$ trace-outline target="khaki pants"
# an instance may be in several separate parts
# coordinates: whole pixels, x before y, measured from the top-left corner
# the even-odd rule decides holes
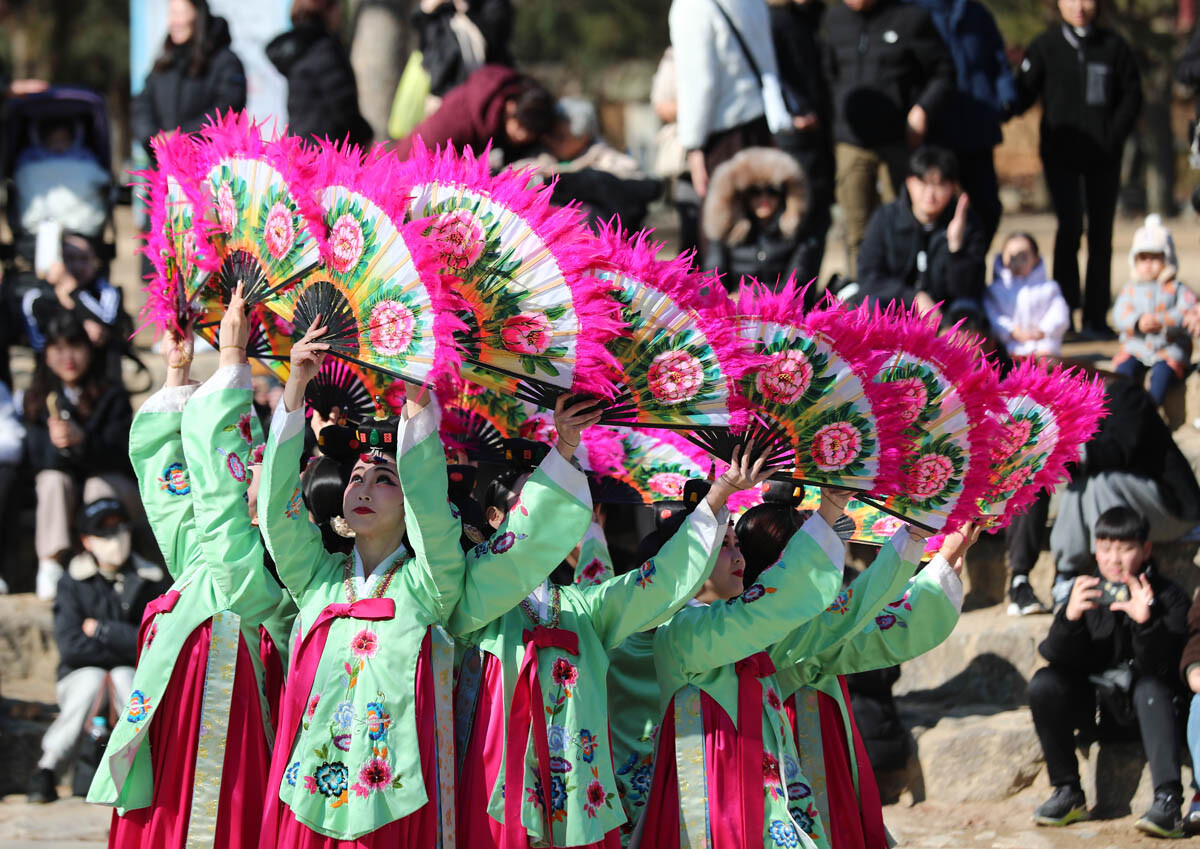
[[[867,149],[839,141],[836,145],[836,202],[841,207],[845,220],[848,279],[857,279],[857,255],[871,215],[881,204],[895,200],[907,174],[908,148],[902,144],[891,145],[877,149]]]
[[[119,474],[107,474],[87,478],[84,483],[81,502],[75,480],[69,473],[48,469],[37,472],[35,485],[37,498],[35,548],[39,559],[57,558],[62,552],[76,547],[78,542],[74,528],[74,520],[80,504],[106,497],[120,499],[136,528],[144,513],[136,484],[132,479]]]
[[[59,714],[44,735],[42,742],[42,756],[38,763],[39,768],[58,771],[68,763],[91,716],[107,704],[114,705],[119,711],[128,700],[132,687],[133,667],[121,666],[108,670],[96,667],[85,667],[74,670],[57,683],[56,692]]]

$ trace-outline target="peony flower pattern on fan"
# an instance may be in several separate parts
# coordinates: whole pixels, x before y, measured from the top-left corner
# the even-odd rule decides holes
[[[867,464],[876,449],[874,429],[858,407],[848,402],[825,411],[822,415],[807,423],[799,433],[795,434],[793,445],[808,446],[808,451],[798,451],[795,456],[795,475],[803,479],[820,481],[837,487],[839,478],[859,478],[867,472]]]
[[[334,202],[325,211],[325,222],[328,229],[329,256],[327,266],[332,276],[343,279],[353,278],[375,257],[379,250],[375,222],[366,212],[357,194],[338,193]]]
[[[992,466],[989,475],[989,488],[979,502],[981,515],[990,520],[998,519],[1005,503],[1034,475],[1042,470],[1049,459],[1049,450],[1035,452],[1044,433],[1052,426],[1053,418],[1051,411],[1025,398],[1009,398],[1006,416],[1001,425],[1001,438],[991,452]]]
[[[704,385],[704,368],[699,358],[685,350],[673,349],[657,355],[650,364],[646,377],[649,390],[661,403],[669,405],[682,404],[694,399]]]
[[[747,373],[742,382],[742,390],[745,397],[777,418],[779,409],[797,404],[809,406],[825,393],[833,382],[834,376],[829,373],[830,357],[817,346],[811,338],[801,334],[794,328],[767,323],[759,326],[766,339],[755,338],[755,353],[767,358],[764,365]]]
[[[244,207],[245,181],[239,178],[230,179],[226,178],[220,181],[217,190],[217,208],[219,224],[226,233],[231,234],[237,230],[240,219],[239,208]]]
[[[438,245],[443,265],[449,271],[460,276],[470,271],[484,254],[488,247],[485,225],[471,210],[460,208],[439,214],[427,233]]]
[[[895,389],[902,403],[902,411],[901,416],[911,431],[917,431],[929,422],[935,419],[938,411],[936,400],[942,396],[944,389],[936,372],[924,364],[907,359],[902,364],[884,369],[875,380],[888,384]]]
[[[359,340],[379,358],[379,364],[403,371],[409,357],[422,346],[425,322],[422,321],[422,309],[408,293],[387,293],[386,287],[380,286],[376,294],[360,313]]]
[[[903,494],[896,498],[901,503],[908,502],[923,510],[931,510],[949,503],[955,494],[962,490],[966,461],[966,452],[947,434],[943,434],[934,439],[924,436],[917,452],[906,460],[902,473],[904,482]]]
[[[774,403],[785,405],[796,403],[806,392],[812,380],[814,368],[803,350],[787,350],[770,355],[769,361],[758,372],[754,380],[754,387],[762,397]]]
[[[553,338],[553,330],[550,320],[542,313],[524,313],[506,318],[501,324],[500,335],[503,346],[508,350],[521,355],[530,356],[542,356],[550,349]]]
[[[836,422],[821,427],[813,437],[811,450],[813,459],[818,469],[828,472],[841,471],[860,455],[862,444],[862,434],[848,422]]]

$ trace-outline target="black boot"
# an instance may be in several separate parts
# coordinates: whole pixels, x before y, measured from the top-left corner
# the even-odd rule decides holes
[[[56,778],[54,771],[48,769],[40,768],[35,771],[31,779],[28,799],[29,803],[42,804],[57,801]]]

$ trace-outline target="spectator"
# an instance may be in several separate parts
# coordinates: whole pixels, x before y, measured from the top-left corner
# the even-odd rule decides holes
[[[119,708],[128,702],[138,650],[138,632],[145,606],[163,590],[164,570],[132,553],[132,531],[128,515],[118,500],[102,497],[83,506],[76,521],[84,551],[71,560],[68,573],[60,579],[54,607],[54,628],[59,657],[57,692],[59,714],[42,739],[42,754],[29,791],[29,802],[50,802],[56,799],[56,775],[68,762],[86,722],[100,710],[106,699],[110,708]]]
[[[772,134],[766,118],[761,81],[739,41],[738,34],[752,54],[761,74],[776,77],[776,60],[771,40],[770,21],[765,4],[759,0],[673,0],[669,12],[670,37],[677,69],[677,126],[679,143],[685,148],[693,186],[701,199],[707,194],[710,174],[744,147],[772,145]],[[704,235],[699,236],[703,252]]]
[[[832,6],[825,19],[827,37],[826,74],[833,97],[835,120],[833,135],[836,146],[836,198],[846,217],[846,233],[850,280],[860,273],[855,263],[871,214],[881,201],[877,187],[882,167],[889,171],[891,194],[885,192],[884,201],[892,200],[906,178],[908,151],[923,142],[930,120],[953,90],[955,82],[953,60],[926,10],[899,0],[847,0]]]
[[[108,219],[112,179],[107,169],[84,143],[82,127],[75,121],[55,119],[39,122],[31,134],[30,144],[17,155],[13,176],[16,191],[13,200],[17,208],[20,229],[35,234],[44,223],[51,222],[63,230],[74,231],[90,238],[99,238]]]
[[[996,233],[1002,212],[992,149],[1002,141],[1001,121],[1016,105],[1017,93],[1002,37],[991,13],[984,4],[975,0],[915,0],[929,14],[950,51],[956,71],[957,86],[942,109],[930,117],[929,140],[954,151],[959,161],[961,180],[964,190],[971,198],[989,244]]]
[[[504,66],[486,65],[474,73],[461,85],[448,92],[438,110],[418,124],[411,135],[394,143],[394,150],[402,158],[409,156],[413,140],[419,136],[429,148],[450,143],[460,149],[469,145],[478,154],[490,143],[501,152],[506,163],[528,154],[533,146],[553,129],[557,117],[555,100],[543,86],[531,78]]]
[[[293,0],[291,11],[292,29],[279,35],[266,46],[266,55],[288,82],[288,131],[297,136],[338,141],[348,138],[351,143],[368,147],[374,134],[359,110],[356,80],[348,55],[338,36],[341,29],[342,7],[340,0]]]
[[[987,318],[992,330],[1012,357],[1049,355],[1058,356],[1061,351],[1062,337],[1070,323],[1070,311],[1056,283],[1048,279],[1036,240],[1027,232],[1015,232],[1006,238],[995,260],[993,278],[985,293],[984,302]]]
[[[782,136],[781,146],[796,159],[805,175],[808,191],[807,211],[799,231],[800,251],[796,261],[797,279],[808,282],[819,276],[824,254],[834,196],[833,105],[828,85],[822,70],[820,32],[826,6],[822,0],[768,0],[772,34],[781,82],[792,95],[796,111],[795,132]]]
[[[30,345],[39,354],[45,349],[44,326],[49,319],[63,310],[70,311],[81,323],[92,345],[102,354],[104,374],[110,382],[121,382],[121,356],[130,351],[128,339],[133,333],[132,321],[123,309],[123,292],[102,276],[99,258],[91,241],[78,234],[66,233],[62,241],[62,260],[50,266],[44,285],[28,289],[21,301]]]
[[[8,517],[9,496],[16,481],[23,451],[24,430],[18,418],[17,411],[7,384],[0,380],[0,517]],[[0,545],[0,594],[6,594],[9,590],[8,584],[4,576],[7,572],[7,549]]]
[[[246,103],[246,80],[242,64],[232,50],[228,23],[222,18],[211,14],[206,0],[169,0],[167,19],[168,34],[161,53],[146,80],[143,89],[132,101],[130,118],[132,134],[149,151],[149,141],[158,131],[179,129],[189,132],[201,129],[207,116],[226,110],[242,110]]]
[[[1088,339],[1115,339],[1106,319],[1111,297],[1112,230],[1118,194],[1122,150],[1138,116],[1142,100],[1140,76],[1130,47],[1118,34],[1095,24],[1099,0],[1058,0],[1062,23],[1051,27],[1032,41],[1017,74],[1020,111],[1024,111],[1040,98],[1043,108],[1040,133],[1040,148],[1045,178],[1058,223],[1052,272],[1072,310],[1082,306],[1077,256],[1086,214],[1088,255],[1081,333]]]
[[[806,180],[794,159],[782,151],[766,148],[747,148],[718,167],[712,176],[709,193],[705,199],[702,225],[708,241],[703,268],[723,272],[725,287],[736,290],[742,276],[750,276],[773,288],[784,285],[796,270],[804,248],[800,238],[800,226],[806,210]]]
[[[1121,350],[1114,359],[1115,370],[1140,384],[1150,370],[1150,397],[1160,406],[1171,387],[1182,380],[1191,358],[1192,337],[1184,325],[1184,318],[1197,304],[1197,297],[1187,286],[1176,279],[1178,263],[1172,235],[1157,215],[1150,215],[1134,235],[1129,259],[1133,277],[1120,292],[1113,310],[1113,322],[1120,333]]]
[[[1200,763],[1200,595],[1193,602],[1187,614],[1187,638],[1180,661],[1180,673],[1191,694],[1186,733],[1187,742],[1193,765]],[[1200,780],[1193,766],[1193,788],[1195,792],[1185,818],[1184,828],[1190,836],[1200,833]]]
[[[1042,490],[1026,511],[1014,517],[1006,531],[1009,568],[1011,573],[1009,592],[1010,602],[1006,612],[1011,616],[1021,616],[1050,613],[1051,609],[1036,595],[1029,580],[1030,576],[1045,542],[1045,534],[1049,515],[1050,491]]]
[[[52,599],[65,561],[73,546],[68,524],[81,498],[88,503],[103,497],[119,497],[131,516],[142,516],[137,489],[131,477],[128,456],[128,433],[132,418],[129,396],[123,386],[108,381],[103,375],[102,360],[77,317],[61,311],[46,322],[45,351],[39,357],[30,386],[24,397],[27,454],[36,477],[37,505],[35,546],[39,560],[36,587],[39,598]]]
[[[423,66],[430,76],[430,93],[440,99],[453,88],[463,83],[472,73],[485,64],[512,66],[513,61],[509,48],[515,14],[511,0],[423,0],[411,16],[417,35]]]
[[[873,213],[859,255],[859,295],[885,304],[898,301],[915,306],[923,312],[940,309],[948,319],[970,314],[982,315],[987,241],[969,206],[968,196],[959,193],[957,163],[952,152],[926,145],[910,155],[909,173],[901,197]]]
[[[1080,462],[1068,486],[1059,489],[1060,501],[1057,517],[1050,534],[1050,545],[1059,572],[1055,590],[1056,603],[1062,603],[1072,574],[1090,571],[1093,547],[1090,531],[1100,515],[1113,506],[1125,505],[1137,511],[1149,523],[1149,539],[1155,543],[1173,540],[1188,532],[1200,519],[1200,488],[1185,456],[1178,448],[1149,395],[1139,386],[1123,376],[1109,374],[1105,378],[1105,405],[1107,412],[1093,438],[1083,446]]]
[[[677,120],[678,110],[676,67],[673,47],[668,47],[661,58],[652,81],[650,100],[661,125],[656,140],[656,154],[653,169],[656,176],[670,181],[670,196],[678,217],[680,232],[680,254],[699,250],[700,198],[692,184],[686,153],[679,140]]]
[[[1101,736],[1137,729],[1149,764],[1155,793],[1152,807],[1136,822],[1137,829],[1158,837],[1182,837],[1179,719],[1175,698],[1179,690],[1177,672],[1187,627],[1188,596],[1175,583],[1158,574],[1152,559],[1149,523],[1133,508],[1118,505],[1099,515],[1094,526],[1098,575],[1090,572],[1075,579],[1067,604],[1059,611],[1039,649],[1050,665],[1038,671],[1029,683],[1028,698],[1054,792],[1033,816],[1038,825],[1062,826],[1087,817],[1086,800],[1080,786],[1075,747],[1075,731],[1091,732],[1099,707]]]

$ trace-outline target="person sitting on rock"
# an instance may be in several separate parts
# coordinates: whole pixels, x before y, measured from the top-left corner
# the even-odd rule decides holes
[[[1137,729],[1148,761],[1154,789],[1154,803],[1136,823],[1138,830],[1159,837],[1183,837],[1179,718],[1175,700],[1180,691],[1176,674],[1187,629],[1188,596],[1179,586],[1159,573],[1152,558],[1148,521],[1130,507],[1109,508],[1097,519],[1094,530],[1098,574],[1079,575],[1074,581],[1068,603],[1059,610],[1039,651],[1050,663],[1034,675],[1027,690],[1030,707],[1054,792],[1034,813],[1037,825],[1063,826],[1088,817],[1075,751],[1075,731],[1098,731],[1100,739],[1108,739],[1114,731],[1126,736]],[[1094,727],[1099,705],[1099,729]]]
[[[44,803],[56,800],[56,773],[68,763],[87,721],[105,703],[121,706],[128,702],[137,655],[138,629],[146,605],[163,591],[164,570],[133,553],[130,518],[119,500],[105,496],[82,506],[76,521],[84,551],[72,559],[58,586],[54,609],[54,632],[60,659],[56,689],[59,714],[42,739],[42,753],[28,793],[29,802]]]

